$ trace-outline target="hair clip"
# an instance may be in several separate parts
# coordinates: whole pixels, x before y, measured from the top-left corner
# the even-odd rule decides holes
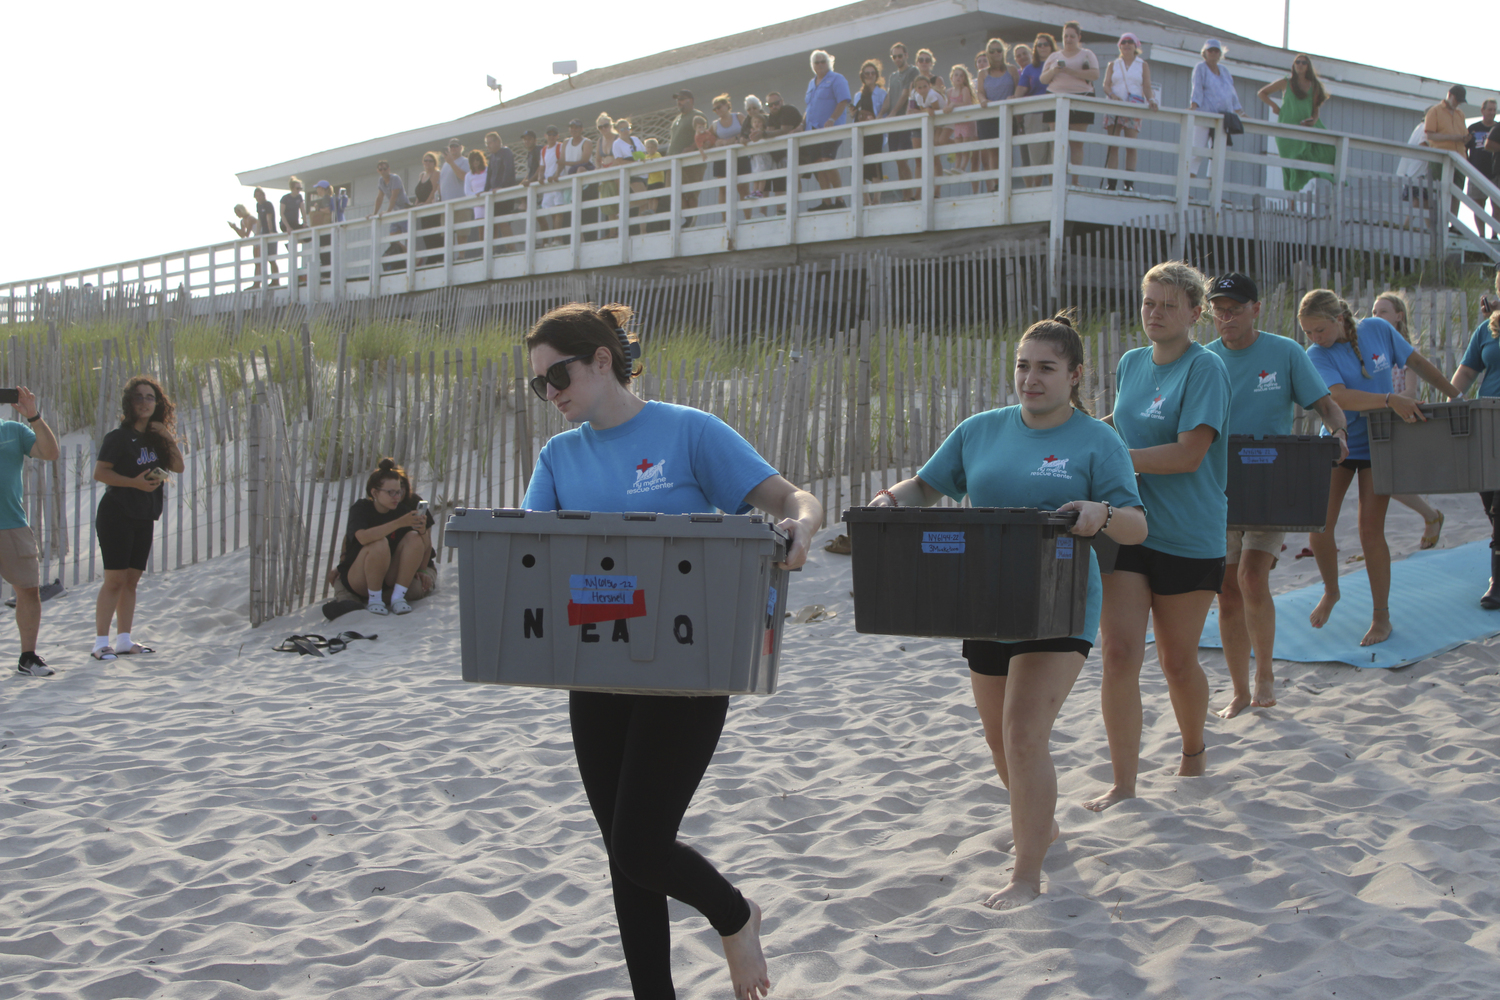
[[[616,328],[617,335],[619,339],[623,353],[628,361],[638,360],[641,355],[641,348],[639,342],[631,342],[626,334],[623,330]]]

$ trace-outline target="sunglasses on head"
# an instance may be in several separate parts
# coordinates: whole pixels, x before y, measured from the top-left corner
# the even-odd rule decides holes
[[[590,361],[593,356],[589,356],[575,356],[563,359],[549,366],[545,374],[536,376],[529,380],[529,384],[533,392],[541,399],[545,401],[548,383],[559,391],[566,390],[570,385],[571,380],[566,366],[575,361]]]

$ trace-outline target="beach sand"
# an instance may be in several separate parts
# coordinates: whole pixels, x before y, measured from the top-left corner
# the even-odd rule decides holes
[[[788,626],[776,695],[734,700],[719,751],[681,831],[762,907],[774,998],[1028,997],[1494,997],[1500,989],[1500,639],[1469,645],[1396,672],[1277,662],[1279,706],[1209,723],[1208,778],[1175,778],[1178,746],[1163,679],[1147,651],[1141,796],[1096,816],[1079,804],[1110,778],[1093,654],[1054,732],[1063,836],[1047,856],[1043,897],[1003,914],[979,905],[1009,878],[1008,799],[989,762],[956,641],[857,635],[853,627],[849,559],[819,551],[792,583],[791,608],[820,602],[839,614],[830,621]],[[245,621],[245,552],[142,582],[136,637],[160,652],[99,664],[88,658],[96,584],[45,604],[41,651],[60,672],[49,681],[8,676],[0,685],[0,998],[533,998],[598,1000],[629,996],[600,841],[573,766],[564,692],[467,685],[459,680],[456,574],[445,566],[441,591],[401,619],[356,612],[330,625],[316,608],[251,629]],[[681,998],[729,996],[716,935],[696,912],[673,902],[674,965]],[[378,632],[380,639],[323,659],[271,651],[288,633]],[[1474,496],[1435,496],[1448,515],[1444,547],[1486,536],[1488,528]],[[1271,582],[1279,592],[1316,580],[1312,559],[1291,560],[1306,536],[1294,536]],[[1398,559],[1415,549],[1421,521],[1393,503],[1388,532]],[[1202,651],[1216,709],[1229,698],[1221,653]],[[1351,501],[1340,534],[1346,557],[1357,550]],[[0,650],[15,648],[9,613],[0,618]]]

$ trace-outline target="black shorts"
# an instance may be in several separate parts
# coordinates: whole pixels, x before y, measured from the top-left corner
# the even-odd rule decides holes
[[[1353,471],[1357,471],[1371,468],[1372,464],[1370,459],[1361,459],[1347,458],[1338,464],[1339,466]]]
[[[1113,571],[1135,572],[1146,576],[1152,593],[1161,596],[1179,595],[1202,590],[1220,593],[1226,565],[1224,557],[1202,559],[1178,556],[1158,551],[1142,545],[1121,545]]]
[[[153,541],[155,521],[128,517],[117,504],[106,496],[100,503],[96,515],[96,531],[105,571],[134,569],[144,572],[147,568]]]
[[[817,162],[832,160],[837,157],[839,141],[808,144],[801,147],[798,152],[799,158],[799,165],[805,165]]]
[[[999,120],[992,118],[978,120],[977,124],[977,139],[997,140],[999,136]]]
[[[908,151],[913,148],[912,143],[913,133],[908,131],[889,132],[886,137],[888,151]]]
[[[1092,648],[1093,643],[1074,637],[1004,642],[981,640],[965,640],[962,645],[962,654],[967,661],[972,672],[988,676],[1008,676],[1009,661],[1014,656],[1026,653],[1043,652],[1077,652],[1087,657]]]

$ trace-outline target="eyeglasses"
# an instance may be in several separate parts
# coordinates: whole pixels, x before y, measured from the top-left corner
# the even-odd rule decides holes
[[[769,107],[774,108],[781,107],[784,103],[780,100],[770,100],[766,103]]]
[[[559,361],[549,366],[545,374],[534,377],[529,380],[529,384],[534,393],[542,400],[548,399],[546,393],[548,384],[560,391],[566,390],[570,386],[571,380],[566,366],[575,361],[590,361],[592,356],[574,356]]]
[[[153,394],[149,394],[133,393],[132,398],[138,401],[155,402],[157,401],[157,396]]]
[[[1215,316],[1222,319],[1231,319],[1239,316],[1245,312],[1246,308],[1246,304],[1242,303],[1232,305],[1220,305],[1216,303],[1212,306],[1212,311]]]
[[[934,60],[930,57],[918,57],[917,61],[920,63],[930,63]]]
[[[377,488],[376,492],[400,499],[404,494],[404,489],[400,487],[394,487],[396,488],[385,489]]]

